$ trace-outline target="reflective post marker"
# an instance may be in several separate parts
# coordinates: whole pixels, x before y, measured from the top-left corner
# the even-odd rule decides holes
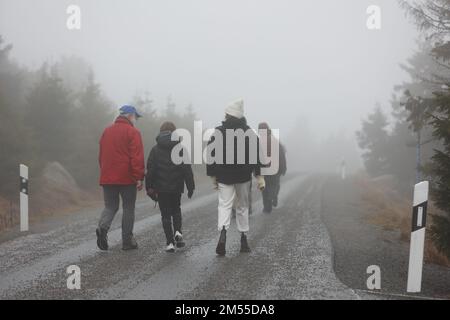
[[[421,182],[415,185],[414,191],[411,238],[410,245],[409,266],[408,273],[407,292],[413,293],[417,293],[421,291],[422,272],[423,264],[424,247],[427,207],[429,188],[429,184],[427,181]]]
[[[22,164],[20,164],[20,231],[28,231],[29,228],[28,213],[28,167]]]

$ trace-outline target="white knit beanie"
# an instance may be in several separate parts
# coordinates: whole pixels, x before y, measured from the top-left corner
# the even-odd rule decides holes
[[[232,103],[225,109],[225,113],[232,116],[240,119],[241,118],[244,116],[244,104],[243,99],[238,99]]]

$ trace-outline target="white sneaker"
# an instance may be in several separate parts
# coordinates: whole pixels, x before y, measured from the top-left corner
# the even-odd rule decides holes
[[[171,253],[175,252],[175,248],[173,243],[169,243],[171,244],[167,245],[166,250],[166,252],[170,252]]]
[[[181,233],[178,231],[176,231],[175,235],[175,239],[177,248],[181,248],[185,246],[185,242],[183,241],[183,237]]]

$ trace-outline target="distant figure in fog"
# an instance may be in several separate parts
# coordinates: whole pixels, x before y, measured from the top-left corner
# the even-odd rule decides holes
[[[258,130],[266,130],[267,138],[267,144],[261,148],[265,148],[265,153],[269,158],[272,154],[272,143],[278,143],[279,147],[279,158],[274,160],[278,162],[278,172],[272,175],[265,175],[266,187],[262,192],[263,200],[263,213],[271,213],[273,207],[278,207],[278,196],[280,189],[280,182],[281,176],[284,176],[286,174],[287,168],[285,149],[283,145],[272,135],[271,130],[269,126],[266,122],[263,122],[258,125]]]
[[[125,105],[119,109],[120,113],[113,124],[106,128],[103,133],[100,140],[99,160],[100,170],[100,184],[103,188],[105,207],[103,211],[96,231],[98,247],[102,250],[108,250],[107,234],[109,230],[114,217],[119,208],[120,197],[122,199],[123,212],[122,221],[122,250],[137,249],[138,246],[133,236],[133,231],[135,216],[135,206],[137,191],[142,190],[145,171],[144,154],[142,139],[139,130],[135,128],[137,120],[141,116],[133,106]]]
[[[264,178],[260,175],[259,146],[258,138],[248,125],[244,117],[243,100],[238,100],[227,107],[225,111],[225,118],[221,126],[217,127],[214,134],[208,144],[209,146],[217,143],[216,139],[222,139],[223,153],[223,159],[207,164],[207,175],[211,177],[214,185],[218,192],[218,228],[220,235],[216,250],[217,255],[222,256],[226,255],[226,233],[230,225],[233,204],[236,202],[236,218],[237,228],[241,235],[241,252],[251,252],[247,240],[247,233],[249,230],[249,196],[250,184],[253,172],[257,180],[257,185],[260,190],[264,189]],[[252,151],[249,138],[245,139],[244,150],[238,150],[236,136],[234,137],[234,158],[231,163],[227,163],[227,144],[230,145],[233,141],[227,141],[227,130],[234,134],[241,132],[247,132],[256,142],[256,148]],[[245,157],[244,163],[238,163],[237,158],[241,151]],[[251,163],[250,158],[250,152],[253,152],[256,159],[255,163]],[[215,156],[215,152],[212,152],[212,156]]]
[[[172,160],[171,156],[172,150],[180,141],[172,141],[172,135],[176,128],[172,122],[164,122],[160,128],[160,132],[156,139],[157,143],[152,149],[147,160],[147,170],[145,183],[148,196],[158,202],[161,213],[162,223],[166,238],[166,252],[175,252],[175,247],[180,248],[185,246],[182,230],[182,220],[180,204],[181,196],[184,191],[184,185],[186,184],[189,199],[192,197],[195,187],[194,179],[191,165],[187,163],[175,164]],[[183,148],[181,152],[189,152]]]
[[[341,179],[344,180],[346,179],[346,162],[344,158],[342,158],[342,160],[340,164],[340,171]]]

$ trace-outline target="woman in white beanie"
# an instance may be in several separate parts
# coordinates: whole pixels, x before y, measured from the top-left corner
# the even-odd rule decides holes
[[[218,191],[218,228],[220,235],[216,251],[219,256],[224,256],[226,253],[226,232],[230,225],[233,204],[236,203],[236,220],[238,232],[241,232],[241,252],[250,252],[246,234],[249,230],[249,187],[252,176],[252,172],[255,176],[260,190],[264,190],[265,184],[264,179],[260,174],[261,163],[259,159],[259,140],[255,132],[248,126],[244,115],[243,100],[240,99],[229,105],[225,110],[225,118],[221,126],[217,127],[208,144],[209,147],[213,145],[223,145],[223,159],[220,161],[208,161],[207,168],[207,175],[212,177],[215,187]],[[245,134],[245,141],[244,148],[239,148],[237,135],[241,132]],[[231,164],[226,156],[228,152],[234,152],[234,159]],[[245,153],[245,159],[244,163],[238,162],[240,152]],[[227,141],[227,132],[234,135],[234,141]],[[234,146],[234,150],[227,150],[230,145]],[[222,139],[222,143],[217,144],[216,139]],[[211,151],[211,156],[216,157],[215,151]],[[252,140],[257,142],[252,145]],[[255,158],[257,161],[250,161]]]

